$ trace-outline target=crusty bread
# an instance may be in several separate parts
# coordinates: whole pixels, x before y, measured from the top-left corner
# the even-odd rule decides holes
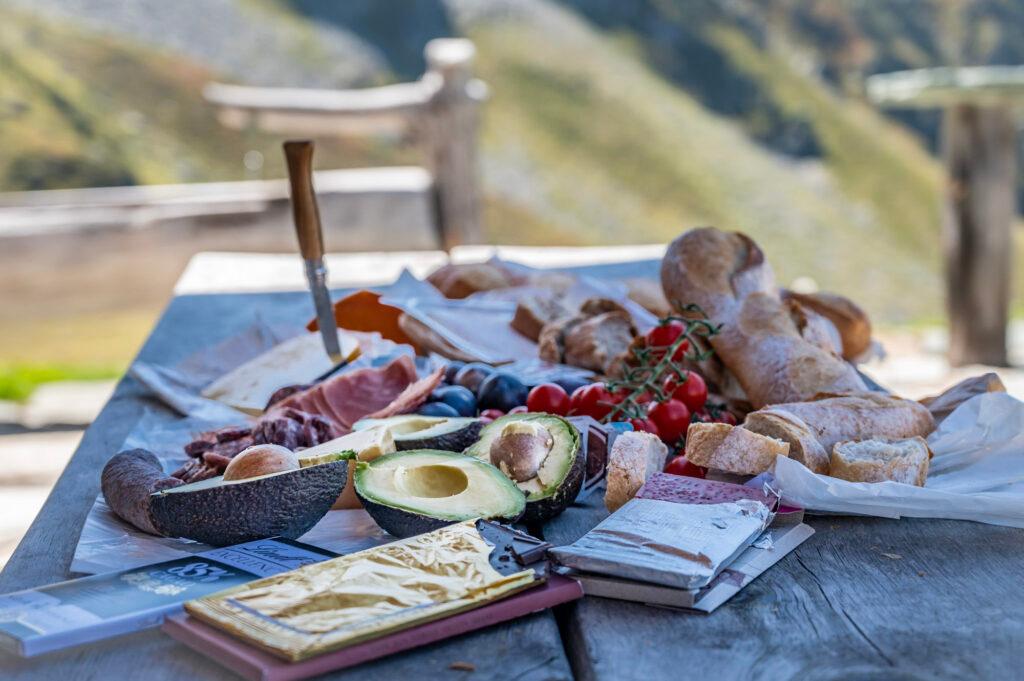
[[[464,298],[477,292],[505,288],[515,285],[514,278],[507,270],[493,263],[446,264],[428,276],[427,281],[433,285],[448,298]]]
[[[772,468],[777,457],[789,455],[789,446],[786,442],[752,432],[743,428],[720,423],[705,423],[698,422],[690,424],[686,437],[685,454],[688,461],[699,466],[721,470],[731,473],[747,475],[756,475]]]
[[[877,439],[836,443],[832,451],[829,474],[834,477],[853,482],[873,482],[890,481],[919,486],[924,486],[928,471],[931,452],[925,440],[920,437],[898,440],[881,440]]]
[[[821,292],[803,294],[784,290],[782,294],[786,300],[794,301],[831,321],[835,326],[841,338],[842,354],[845,359],[852,361],[863,355],[871,346],[872,330],[870,321],[865,311],[847,298],[833,293]]]
[[[631,278],[622,281],[628,287],[628,296],[632,301],[637,303],[660,319],[668,316],[673,312],[665,297],[659,281],[652,278]]]
[[[942,421],[963,403],[977,395],[992,392],[1006,392],[1006,388],[997,374],[990,372],[982,375],[968,378],[956,384],[937,396],[924,398],[919,401],[930,411],[937,423]]]
[[[743,426],[752,431],[783,440],[790,444],[790,457],[802,463],[816,473],[828,473],[830,452],[837,442],[881,438],[897,439],[928,435],[935,427],[934,421],[928,409],[916,402],[877,392],[864,392],[855,394],[828,396],[812,401],[774,405],[748,414]]]
[[[547,297],[531,296],[518,301],[514,315],[510,325],[514,330],[533,341],[537,342],[544,326],[563,318],[572,316],[572,312],[556,297]]]
[[[647,480],[655,473],[663,471],[668,453],[668,447],[657,437],[647,432],[627,432],[620,435],[614,440],[608,461],[607,470],[605,504],[609,511],[613,512],[632,499]]]
[[[803,337],[792,312],[780,297],[771,268],[757,244],[744,234],[724,232],[711,228],[687,231],[670,245],[662,262],[661,276],[665,295],[676,310],[682,311],[687,304],[697,304],[714,323],[722,325],[721,331],[709,340],[727,368],[736,376],[750,401],[757,408],[765,405],[810,399],[820,392],[849,392],[866,390],[866,386],[853,367],[840,357]]]

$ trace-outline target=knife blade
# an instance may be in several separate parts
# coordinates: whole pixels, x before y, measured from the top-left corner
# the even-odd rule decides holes
[[[312,141],[286,141],[283,146],[288,168],[293,216],[300,253],[303,259],[306,277],[314,303],[318,325],[327,355],[336,363],[342,360],[334,310],[327,284],[327,270],[323,259],[324,251],[323,236],[319,212],[312,180],[312,160],[314,145]]]

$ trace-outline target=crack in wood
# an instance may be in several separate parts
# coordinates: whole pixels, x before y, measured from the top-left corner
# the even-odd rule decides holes
[[[823,587],[821,582],[813,570],[806,565],[799,555],[795,555],[797,563],[808,573],[826,602],[833,611],[842,616],[844,620],[848,623],[861,639],[871,647],[879,657],[881,657],[889,666],[896,667],[895,663],[867,633],[866,631],[862,629],[852,617],[843,607],[834,603]]]

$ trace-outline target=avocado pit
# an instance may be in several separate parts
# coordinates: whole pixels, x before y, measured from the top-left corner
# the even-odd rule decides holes
[[[267,444],[261,444],[248,447],[231,459],[224,471],[223,481],[232,481],[243,480],[270,474],[296,470],[300,468],[298,456],[288,448],[279,445]]]
[[[508,422],[490,446],[490,458],[492,463],[513,480],[517,482],[524,482],[536,477],[553,446],[554,440],[550,432],[541,424],[526,420]]]

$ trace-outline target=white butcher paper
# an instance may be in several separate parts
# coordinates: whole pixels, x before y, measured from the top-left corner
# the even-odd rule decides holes
[[[875,516],[890,518],[911,517],[967,520],[991,524],[1024,528],[1024,403],[1002,391],[975,396],[956,409],[927,440],[934,454],[925,486],[919,487],[894,482],[856,483],[816,474],[792,459],[780,457],[776,460],[775,477],[785,503],[816,512]]]
[[[608,575],[684,589],[695,589],[706,585],[741,552],[758,538],[770,522],[772,514],[766,505],[759,501],[746,499],[720,504],[684,504],[659,500],[634,498],[573,544],[548,551],[560,564],[577,570]]]

